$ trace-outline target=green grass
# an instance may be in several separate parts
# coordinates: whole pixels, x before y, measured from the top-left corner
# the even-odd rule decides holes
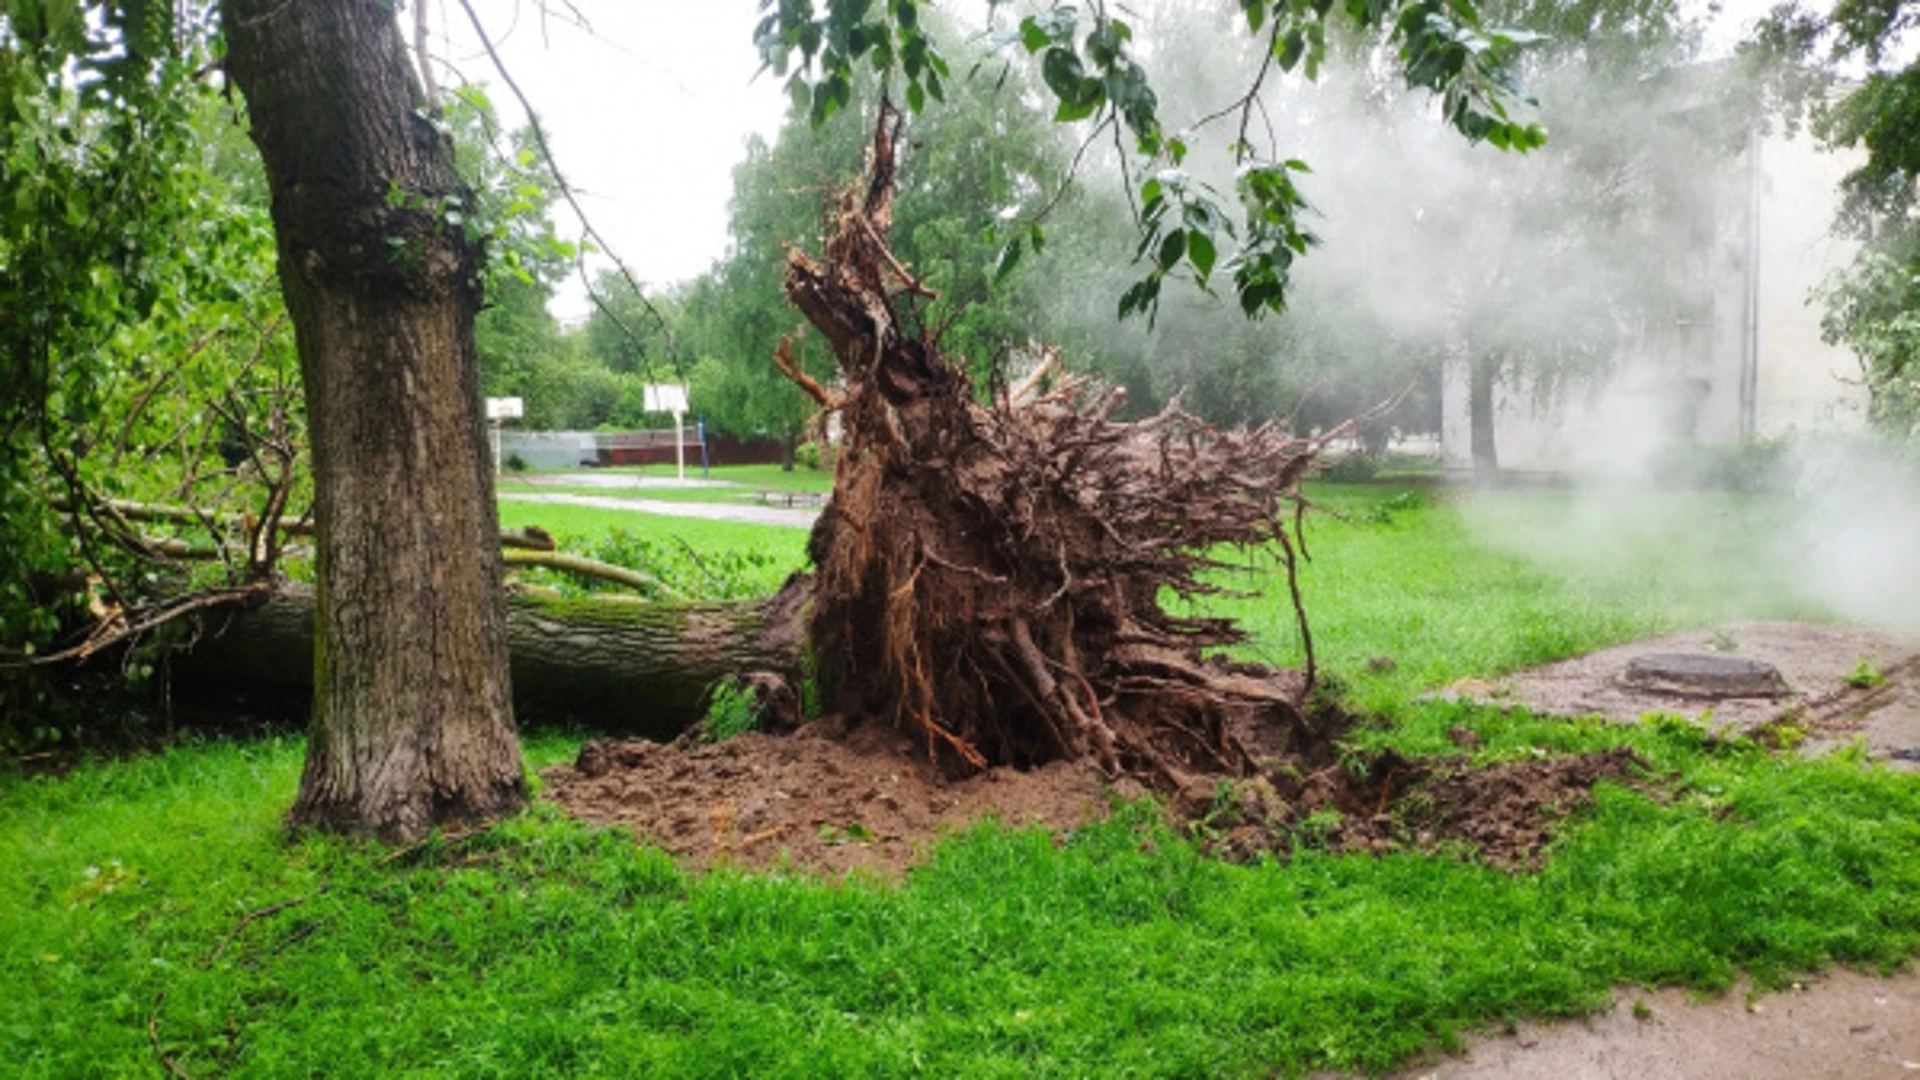
[[[1489,759],[1631,744],[1664,780],[1653,795],[1608,786],[1557,844],[1543,872],[1515,877],[1451,857],[1300,854],[1287,864],[1220,865],[1134,811],[1065,840],[986,824],[943,842],[901,887],[797,874],[687,876],[658,852],[537,810],[469,841],[382,865],[379,849],[279,829],[299,775],[295,740],[186,745],[151,757],[88,764],[62,779],[0,777],[0,1052],[5,1072],[27,1076],[161,1074],[146,1028],[154,1013],[163,1046],[191,1075],[298,1076],[1295,1076],[1323,1066],[1382,1069],[1491,1019],[1585,1011],[1621,982],[1725,988],[1744,970],[1766,981],[1837,961],[1887,969],[1920,952],[1920,779],[1866,766],[1850,753],[1810,763],[1707,739],[1680,722],[1620,727],[1414,700],[1415,690],[1690,621],[1772,613],[1739,580],[1761,565],[1665,579],[1634,559],[1527,558],[1509,547],[1520,526],[1502,517],[1552,493],[1503,493],[1493,506],[1385,505],[1391,489],[1323,489],[1353,523],[1322,522],[1306,582],[1327,661],[1396,721],[1363,740],[1438,753],[1452,724],[1475,729]],[[1696,541],[1708,558],[1768,523],[1767,505],[1741,502]],[[1215,600],[1257,617],[1255,651],[1286,654],[1284,603]],[[660,528],[706,530],[701,545],[772,542],[744,527],[661,519]],[[533,764],[566,758],[578,740],[541,734],[526,742]],[[1391,675],[1354,670],[1383,651],[1399,662]],[[240,927],[243,914],[302,897],[301,902]]]
[[[498,507],[503,528],[537,525],[551,532],[563,550],[646,571],[684,595],[695,598],[716,599],[771,593],[804,562],[808,531],[789,527],[725,522],[561,504],[537,504],[502,501]],[[551,571],[523,571],[520,576],[549,585],[562,585],[569,579]]]
[[[598,541],[618,529],[655,537],[683,540],[698,549],[750,549],[790,555],[796,567],[804,555],[807,531],[788,527],[717,521],[570,505],[503,502],[499,509],[502,527],[509,528],[538,525],[562,540]]]
[[[761,499],[758,489],[738,487],[690,488],[603,488],[570,485],[519,483],[509,480],[501,480],[497,490],[503,495],[533,494],[538,495],[558,494],[655,502],[785,507],[785,501]],[[795,506],[807,505],[796,501]]]
[[[832,472],[797,464],[790,472],[775,464],[765,465],[729,465],[713,467],[706,478],[730,481],[755,490],[825,492],[832,488]],[[672,465],[649,465],[610,470],[647,476],[670,477],[677,475]],[[687,475],[691,477],[702,476],[690,463]]]
[[[1510,491],[1445,497],[1415,487],[1318,485],[1308,494],[1331,511],[1308,519],[1310,561],[1300,577],[1320,662],[1352,685],[1363,706],[1391,710],[1415,695],[1461,677],[1494,675],[1652,634],[1743,619],[1821,619],[1831,613],[1790,597],[1780,584],[1789,569],[1765,556],[1790,508],[1780,499],[1731,496],[1642,495],[1629,505],[1590,506],[1561,491]],[[1254,637],[1245,654],[1280,665],[1298,665],[1303,658],[1283,575],[1271,559],[1255,558],[1255,570],[1222,574],[1221,586],[1260,594],[1250,599],[1209,598],[1202,609],[1239,618]],[[1377,655],[1394,660],[1392,672],[1372,672],[1367,662]]]

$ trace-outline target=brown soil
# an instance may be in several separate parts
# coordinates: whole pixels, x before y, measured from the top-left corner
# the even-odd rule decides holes
[[[897,880],[938,836],[984,818],[1064,832],[1103,818],[1116,802],[1147,794],[1136,780],[1111,781],[1087,757],[1026,770],[996,767],[963,779],[944,779],[921,745],[883,724],[847,725],[829,718],[789,735],[750,733],[720,743],[613,741],[588,743],[575,763],[547,771],[547,797],[582,820],[627,827],[701,870],[725,864],[754,870],[789,864],[832,876],[859,869]],[[1557,821],[1585,801],[1598,779],[1629,780],[1635,761],[1621,752],[1498,765],[1485,769],[1411,762],[1390,753],[1357,769],[1334,759],[1331,746],[1281,754],[1288,731],[1244,729],[1235,733],[1264,766],[1252,778],[1202,774],[1166,803],[1168,818],[1224,858],[1246,858],[1306,842],[1359,853],[1454,845],[1498,866],[1532,866]]]
[[[548,797],[574,816],[597,823],[625,826],[701,870],[723,864],[762,869],[785,862],[835,875],[858,868],[895,878],[935,837],[984,817],[1066,831],[1104,816],[1113,796],[1130,797],[1142,792],[1126,780],[1112,790],[1091,763],[1061,761],[1027,772],[1001,768],[961,780],[943,781],[923,751],[898,731],[874,723],[853,728],[825,719],[789,735],[749,733],[718,743],[658,744],[644,740],[606,741],[585,745],[575,764],[547,770]]]

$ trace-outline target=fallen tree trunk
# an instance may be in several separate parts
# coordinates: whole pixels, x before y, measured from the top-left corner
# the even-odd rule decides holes
[[[508,632],[516,715],[584,723],[603,731],[668,740],[703,717],[710,687],[728,678],[749,682],[777,715],[793,711],[800,670],[800,614],[806,580],[797,576],[781,593],[764,601],[651,603],[620,599],[580,599],[517,595],[509,601]],[[313,664],[314,597],[310,589],[290,584],[255,606],[209,614],[200,641],[172,657],[172,675],[177,688],[192,692],[266,688],[304,694],[311,690]]]

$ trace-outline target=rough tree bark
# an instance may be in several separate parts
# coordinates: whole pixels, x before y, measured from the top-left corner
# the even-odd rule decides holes
[[[843,197],[819,258],[790,250],[786,275],[787,295],[833,347],[846,384],[838,400],[844,435],[832,499],[809,541],[818,571],[809,632],[823,706],[853,718],[893,723],[914,734],[951,773],[1088,755],[1111,774],[1131,773],[1163,788],[1184,790],[1198,774],[1245,773],[1254,766],[1230,730],[1251,717],[1310,737],[1296,704],[1300,683],[1268,670],[1206,657],[1243,636],[1230,622],[1166,609],[1163,596],[1208,594],[1219,545],[1276,545],[1291,556],[1287,527],[1299,505],[1296,487],[1319,445],[1271,428],[1218,432],[1175,406],[1133,424],[1112,420],[1121,392],[1093,393],[1076,380],[1032,400],[978,403],[961,365],[948,363],[913,311],[929,293],[885,246],[892,210],[897,118],[884,107],[872,143],[866,187]]]
[[[526,795],[512,715],[497,521],[482,418],[473,332],[481,254],[459,226],[462,192],[448,144],[426,117],[392,4],[379,0],[222,0],[228,71],[247,99],[252,131],[269,175],[282,285],[295,328],[311,428],[318,566],[317,635],[312,739],[292,822],[402,841],[438,825],[505,814],[521,806]]]

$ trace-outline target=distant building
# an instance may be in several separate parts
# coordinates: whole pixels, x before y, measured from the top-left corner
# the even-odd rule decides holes
[[[1859,245],[1831,234],[1841,179],[1864,160],[1860,152],[1828,152],[1806,135],[1754,132],[1742,153],[1701,167],[1722,171],[1702,189],[1714,193],[1699,206],[1672,209],[1675,225],[1696,237],[1688,275],[1700,282],[1697,296],[1676,298],[1672,316],[1629,329],[1609,375],[1599,382],[1573,383],[1548,396],[1505,379],[1495,392],[1495,440],[1500,466],[1515,471],[1576,472],[1630,465],[1675,442],[1726,443],[1813,430],[1858,430],[1864,426],[1867,397],[1854,354],[1821,340],[1822,305],[1810,295],[1829,273],[1850,263]],[[1442,390],[1442,454],[1449,468],[1472,468],[1467,373],[1464,356],[1446,366]]]

